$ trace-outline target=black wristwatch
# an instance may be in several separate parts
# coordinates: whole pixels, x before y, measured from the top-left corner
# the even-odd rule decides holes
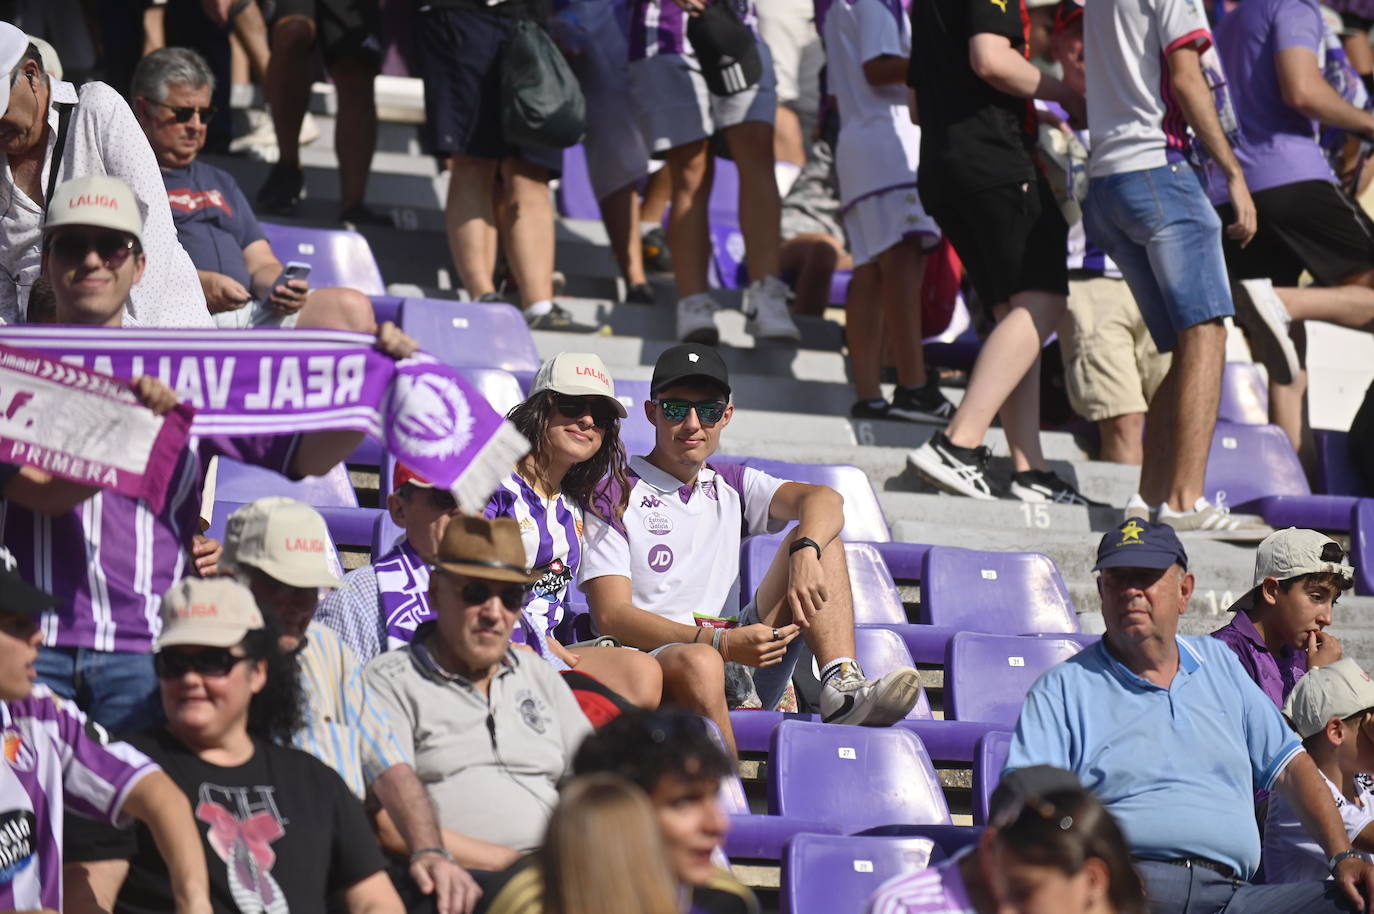
[[[798,537],[790,546],[788,552],[789,556],[805,548],[811,548],[815,549],[818,559],[822,557],[822,550],[818,543],[807,537]]]

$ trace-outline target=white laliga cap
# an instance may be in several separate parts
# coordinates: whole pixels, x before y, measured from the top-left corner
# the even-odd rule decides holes
[[[1335,575],[1340,579],[1342,590],[1351,587],[1354,581],[1354,571],[1338,543],[1318,531],[1289,527],[1270,534],[1258,545],[1252,588],[1244,594],[1230,607],[1230,611],[1253,608],[1263,582],[1271,577],[1281,582],[1304,575],[1327,573]]]
[[[549,390],[569,396],[601,396],[609,399],[620,418],[627,418],[627,409],[615,396],[614,383],[603,361],[596,354],[582,353],[561,353],[543,363],[535,377],[530,392],[531,396],[544,390]]]
[[[9,22],[0,22],[0,75],[6,77],[0,97],[0,118],[7,112],[11,86],[7,77],[23,57],[30,43],[29,37],[21,30]]]
[[[106,175],[89,175],[61,183],[56,189],[47,212],[43,230],[44,234],[68,225],[77,225],[107,228],[126,233],[142,242],[143,217],[138,201],[129,186],[122,180]]]
[[[1283,710],[1301,738],[1305,739],[1321,731],[1332,718],[1344,719],[1374,708],[1374,680],[1352,659],[1346,658],[1308,672],[1298,682],[1286,700]]]

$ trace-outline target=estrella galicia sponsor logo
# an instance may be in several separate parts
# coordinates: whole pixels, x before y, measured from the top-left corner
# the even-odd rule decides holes
[[[649,569],[659,573],[667,572],[672,567],[674,559],[672,551],[667,545],[657,544],[650,549],[647,558]]]
[[[666,535],[671,532],[673,528],[673,524],[671,520],[667,515],[656,512],[652,512],[645,519],[644,523],[646,530],[652,534],[660,536]]]
[[[36,830],[36,819],[30,810],[8,810],[0,814],[0,882],[9,882],[32,861],[34,850],[34,837]]]

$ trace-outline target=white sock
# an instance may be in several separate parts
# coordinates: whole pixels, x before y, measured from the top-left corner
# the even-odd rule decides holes
[[[540,317],[550,312],[553,307],[553,302],[547,299],[534,302],[525,308],[525,314],[530,317]]]
[[[862,670],[857,662],[854,658],[846,657],[840,657],[832,660],[823,667],[820,674],[820,681],[823,687],[827,683],[841,672],[844,664],[851,664],[859,673],[862,677]]]

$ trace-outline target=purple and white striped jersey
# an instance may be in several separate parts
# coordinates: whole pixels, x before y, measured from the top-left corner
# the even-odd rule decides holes
[[[189,569],[188,552],[193,535],[198,533],[203,483],[210,459],[217,455],[286,472],[295,453],[297,436],[269,437],[192,437],[173,471],[164,508],[156,515],[145,501],[104,490],[58,518],[35,513],[0,500],[0,539],[17,561],[17,572],[28,582],[53,594],[58,604],[41,618],[45,646],[148,653],[160,627],[159,607],[162,594]]]
[[[508,517],[518,522],[529,566],[541,576],[533,584],[522,614],[523,639],[549,660],[551,656],[544,641],[564,617],[569,588],[580,564],[582,551],[583,510],[569,498],[561,493],[553,499],[542,498],[519,473],[513,473],[500,485],[487,504],[484,513],[487,518]],[[513,640],[520,640],[518,629],[513,635]]]
[[[662,54],[676,54],[696,57],[686,37],[687,13],[673,0],[631,0],[629,40],[629,60],[634,61]],[[714,0],[714,2],[731,2],[744,24],[757,34],[757,13],[753,0]]]
[[[46,687],[38,685],[27,699],[0,703],[0,877],[0,910],[62,909],[62,851],[64,810],[120,826],[128,821],[121,810],[128,793],[144,775],[159,768],[142,753],[123,742],[106,742],[104,731],[88,721],[75,705],[53,695]]]
[[[976,914],[961,876],[959,866],[965,854],[961,853],[935,867],[894,877],[880,886],[868,903],[865,914]]]
[[[684,624],[724,626],[737,619],[741,606],[738,589],[740,544],[744,536],[778,532],[786,524],[769,517],[773,497],[785,481],[758,470],[734,464],[703,465],[694,485],[687,485],[640,457],[633,457],[629,465],[630,498],[621,522],[611,524],[588,512],[583,558],[578,573],[578,583],[609,575],[630,578],[635,606]],[[603,482],[595,503],[614,504],[614,486]]]

